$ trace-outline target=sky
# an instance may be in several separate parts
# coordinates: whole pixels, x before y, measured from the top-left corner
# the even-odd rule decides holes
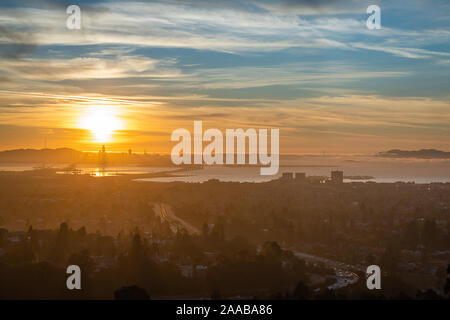
[[[174,144],[169,136],[176,128],[185,128],[193,132],[193,120],[203,120],[203,129],[264,128],[280,128],[280,153],[372,154],[394,148],[409,149],[433,148],[450,151],[450,2],[446,0],[369,0],[208,1],[204,0],[135,1],[1,1],[0,6],[0,150],[21,148],[68,147],[80,150],[97,150],[105,143],[108,150],[169,153]],[[66,27],[66,8],[73,3],[81,8],[81,30],[71,30]],[[381,29],[370,30],[366,27],[367,7],[375,4],[381,8]]]

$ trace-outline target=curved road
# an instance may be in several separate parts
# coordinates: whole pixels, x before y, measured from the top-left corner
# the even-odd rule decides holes
[[[327,288],[334,290],[345,287],[345,286],[356,283],[359,279],[359,276],[352,270],[366,272],[363,268],[324,258],[301,252],[295,249],[290,249],[294,254],[296,256],[306,261],[315,262],[320,262],[331,268],[335,270],[335,273],[338,281]]]
[[[336,274],[337,282],[329,286],[328,288],[334,290],[356,283],[359,279],[359,276],[352,271],[356,271],[367,272],[363,268],[351,265],[321,257],[301,252],[293,248],[289,249],[294,255],[308,262],[320,262],[330,268],[334,269]],[[154,204],[153,208],[154,212],[169,223],[174,232],[183,227],[189,234],[201,234],[198,229],[174,214],[171,207],[162,203]]]

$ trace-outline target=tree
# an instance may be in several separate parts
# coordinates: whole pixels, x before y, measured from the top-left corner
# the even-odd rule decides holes
[[[450,292],[450,263],[447,268],[447,276],[446,283],[444,289],[446,295],[448,295]]]
[[[282,254],[282,250],[278,243],[274,241],[270,242],[268,242],[264,243],[262,251],[263,255],[267,257],[274,258],[277,260],[279,260],[280,259]]]
[[[422,300],[438,300],[442,299],[433,289],[430,289],[426,290],[419,290],[416,295],[417,299]]]
[[[338,298],[333,290],[327,288],[323,293],[319,294],[314,298],[317,300],[334,300]]]
[[[419,226],[417,220],[413,220],[408,223],[405,230],[404,234],[404,238],[407,243],[411,248],[415,248],[419,242]]]
[[[224,227],[222,223],[220,222],[219,222],[215,224],[211,231],[211,238],[215,240],[216,241],[223,241],[225,237],[224,234]]]
[[[423,231],[423,240],[424,244],[428,246],[432,246],[434,243],[437,235],[437,231],[436,222],[433,220],[426,220],[424,224]]]
[[[209,227],[207,223],[205,222],[204,221],[202,228],[202,234],[205,240],[208,236],[209,232]]]
[[[114,298],[117,300],[150,300],[150,295],[143,289],[135,285],[131,286],[125,286],[119,289],[114,292]]]
[[[294,290],[292,295],[294,299],[298,299],[303,300],[309,299],[311,296],[311,292],[309,288],[303,281],[299,281],[297,285]]]
[[[52,254],[52,257],[55,262],[59,263],[65,261],[69,250],[68,245],[69,247],[69,229],[68,224],[64,222],[60,224],[60,228],[55,242],[54,247]]]
[[[390,243],[385,250],[384,254],[382,255],[380,263],[386,271],[392,273],[397,271],[397,267],[399,255],[397,249],[393,243]]]
[[[219,300],[223,298],[221,294],[220,290],[217,289],[215,290],[211,293],[211,300]]]

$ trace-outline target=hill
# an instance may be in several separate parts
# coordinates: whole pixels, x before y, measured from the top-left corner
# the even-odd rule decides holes
[[[380,157],[399,158],[407,158],[430,159],[450,159],[450,152],[443,151],[434,149],[424,149],[413,151],[403,150],[397,149],[393,149],[388,151],[379,153],[376,155]]]
[[[104,155],[98,152],[83,152],[68,148],[58,148],[56,149],[19,149],[3,151],[0,152],[0,163],[11,163],[18,164],[23,163],[46,164],[93,164],[124,165],[149,166],[173,166],[169,156],[154,154],[135,154],[106,152]]]

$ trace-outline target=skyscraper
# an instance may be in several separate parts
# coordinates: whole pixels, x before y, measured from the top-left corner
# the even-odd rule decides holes
[[[343,180],[344,176],[343,175],[343,171],[332,171],[331,174],[331,182],[334,183],[339,184],[343,183]]]

